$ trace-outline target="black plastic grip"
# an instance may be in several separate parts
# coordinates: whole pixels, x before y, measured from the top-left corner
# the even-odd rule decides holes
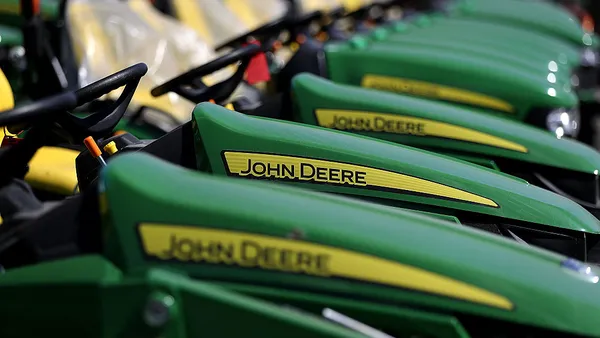
[[[112,91],[128,84],[138,82],[147,73],[148,69],[147,65],[143,63],[138,63],[111,75],[90,84],[76,91],[77,101],[79,105],[95,100]]]
[[[152,96],[157,97],[165,94],[169,92],[173,92],[192,102],[197,103],[213,99],[218,105],[231,96],[231,95],[243,80],[245,72],[249,64],[252,57],[262,51],[262,47],[256,44],[249,44],[230,53],[197,68],[193,69],[170,80],[163,84],[153,88],[151,92]],[[220,82],[209,87],[202,82],[202,78],[237,62],[241,62],[234,74],[230,77]]]
[[[249,38],[254,38],[258,40],[262,40],[266,37],[270,37],[278,34],[290,26],[289,16],[285,15],[280,18],[270,22],[262,26],[257,28],[252,31],[232,39],[214,48],[218,51],[224,48],[229,47],[235,48],[242,44],[248,42]]]
[[[261,46],[254,44],[250,44],[243,47],[210,62],[182,74],[152,89],[151,92],[152,96],[157,97],[165,94],[171,91],[178,86],[183,85],[189,85],[194,80],[208,75],[246,58],[250,58],[261,50]]]
[[[34,102],[17,108],[0,113],[0,126],[14,125],[19,124],[27,124],[40,119],[48,115],[66,112],[73,109],[77,106],[77,98],[74,92],[69,91]]]

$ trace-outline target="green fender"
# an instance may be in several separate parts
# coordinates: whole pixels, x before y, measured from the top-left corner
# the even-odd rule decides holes
[[[274,184],[222,178],[202,174],[175,166],[140,153],[122,155],[112,160],[102,174],[103,198],[106,204],[105,214],[107,255],[125,274],[141,274],[151,267],[169,268],[256,296],[267,298],[276,303],[315,309],[330,307],[376,327],[380,325],[398,333],[411,326],[410,319],[401,315],[406,307],[427,308],[429,313],[464,313],[550,329],[597,336],[600,332],[598,320],[600,290],[591,277],[599,272],[590,267],[591,275],[560,267],[564,257],[451,223],[389,207]],[[194,118],[205,133],[208,153],[216,149],[208,144],[219,141],[229,149],[240,149],[235,145],[242,140],[244,149],[257,147],[250,144],[251,140],[281,148],[292,138],[301,138],[307,156],[310,147],[324,148],[320,134],[330,135],[330,147],[337,147],[337,138],[351,146],[360,138],[277,122],[283,131],[269,127],[270,122],[241,115],[216,106],[200,104]],[[245,261],[238,255],[223,256],[217,247],[237,246],[242,239],[254,241],[256,250],[270,250],[272,255],[287,249],[290,255],[303,248],[305,255],[327,255],[319,274],[312,270],[301,273],[263,256]],[[216,174],[222,174],[219,153],[210,157]],[[178,241],[194,241],[187,251],[178,251]],[[211,244],[213,255],[203,249]],[[523,204],[534,209],[540,204]],[[514,180],[505,179],[509,187]],[[570,262],[576,267],[582,263]]]
[[[296,115],[297,120],[304,123],[349,131],[390,141],[420,147],[445,151],[457,151],[479,154],[493,158],[507,158],[534,164],[565,169],[592,175],[600,168],[600,154],[594,149],[582,143],[567,139],[559,139],[541,129],[513,121],[482,113],[478,111],[423,99],[352,86],[338,84],[311,74],[300,74],[293,78],[292,87],[298,111]],[[416,122],[423,123],[422,132],[385,129],[384,123],[386,116],[393,120],[395,115],[401,121],[403,117],[414,117],[422,120]],[[366,127],[358,123],[358,119],[369,120],[369,112],[389,114],[380,117],[381,125],[377,131],[374,126]],[[335,112],[327,112],[326,110],[340,110],[341,115],[350,117],[355,116],[352,125],[346,128],[339,123],[332,127]],[[434,121],[445,123],[437,126]]]
[[[573,108],[578,102],[577,95],[568,88],[556,84],[549,83],[547,77],[526,73],[520,68],[506,63],[465,54],[460,55],[452,51],[442,50],[433,53],[431,48],[404,48],[400,45],[396,46],[381,42],[373,42],[360,38],[353,38],[348,42],[327,44],[325,47],[328,75],[333,81],[346,84],[367,86],[384,90],[406,92],[401,85],[396,85],[397,78],[421,81],[452,87],[452,92],[457,88],[473,93],[483,94],[486,98],[466,99],[464,94],[447,94],[445,98],[433,90],[412,89],[415,94],[422,95],[451,100],[490,109],[499,113],[504,117],[524,120],[533,108],[540,108],[549,110],[559,107]],[[369,84],[367,75],[385,78]]]
[[[576,45],[588,45],[589,40],[585,38],[585,34],[578,19],[563,9],[554,4],[545,1],[493,0],[461,0],[451,5],[450,9],[453,14],[459,17],[465,17],[472,18],[483,21],[492,21],[517,25],[527,29],[534,29],[559,37]]]
[[[440,207],[495,216],[592,233],[600,233],[600,224],[591,214],[577,204],[556,194],[530,185],[523,181],[480,166],[408,147],[357,135],[289,122],[246,116],[215,105],[200,103],[193,113],[199,169],[215,174],[238,177],[270,179],[326,192],[345,194],[386,201],[398,205],[410,203],[432,208]],[[256,168],[256,164],[270,168],[266,174],[254,170],[248,173],[247,167]]]
[[[348,337],[359,338],[364,336],[312,315],[286,309],[281,306],[245,296],[215,285],[192,279],[182,274],[160,269],[150,269],[142,276],[128,276],[103,257],[96,255],[85,255],[47,262],[10,270],[0,278],[0,295],[3,300],[0,310],[3,320],[0,334],[4,337],[37,337],[47,335],[60,335],[64,337],[123,337],[140,337],[154,333],[166,338],[178,338],[203,336],[216,337],[234,337],[243,329],[244,337],[259,337],[267,335],[294,337],[344,338]],[[148,302],[168,305],[168,319],[163,325],[147,320]]]
[[[422,16],[415,19],[412,26],[419,28],[415,33],[425,37],[434,38],[444,36],[449,36],[455,39],[459,37],[468,42],[501,47],[507,52],[511,51],[518,54],[525,53],[531,53],[535,55],[545,55],[553,58],[557,61],[575,66],[581,62],[581,48],[552,36],[544,35],[521,28],[468,19],[463,19],[439,16]]]
[[[475,54],[485,58],[490,58],[505,62],[541,73],[545,76],[550,72],[549,65],[553,61],[555,65],[554,74],[559,77],[569,80],[574,68],[569,65],[565,65],[560,63],[557,58],[549,57],[547,53],[538,49],[531,49],[523,48],[514,51],[507,48],[513,48],[514,44],[509,44],[511,47],[506,46],[502,43],[497,43],[486,38],[482,38],[481,41],[471,41],[455,35],[442,32],[434,34],[424,34],[417,28],[409,28],[403,30],[399,24],[389,28],[377,28],[370,36],[372,40],[398,44],[406,48],[413,48],[410,46],[430,46],[434,52],[443,49],[452,50],[456,52]]]

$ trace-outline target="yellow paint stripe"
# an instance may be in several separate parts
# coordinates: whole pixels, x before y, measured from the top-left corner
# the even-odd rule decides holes
[[[364,173],[364,184],[351,184],[359,188],[381,188],[401,191],[405,191],[477,204],[494,207],[499,207],[494,201],[484,197],[445,185],[419,178],[385,170],[338,162],[298,157],[279,155],[256,153],[234,152],[224,152],[225,160],[229,170],[233,174],[240,176],[249,176],[243,173],[248,169],[249,162],[260,162],[272,166],[283,165],[296,168],[295,176],[291,177],[280,173],[280,176],[264,176],[284,180],[292,180],[309,181],[336,184],[343,184],[338,181],[323,180],[316,178],[305,179],[300,176],[300,169],[305,163],[317,167],[344,171]]]
[[[445,138],[490,146],[524,153],[528,152],[527,148],[517,143],[508,140],[475,130],[442,122],[402,115],[360,111],[333,110],[331,109],[317,109],[315,113],[318,125],[325,127],[353,132],[359,131],[376,132],[382,132],[402,134],[409,134],[393,128],[393,126],[410,124],[415,125],[421,125],[423,128],[423,134],[412,134],[412,135],[425,137],[429,136]],[[355,124],[345,128],[336,127],[335,121],[339,118],[356,121],[360,120],[364,123],[368,123],[368,127],[363,124],[359,126]]]
[[[187,255],[169,254],[172,237],[183,238],[194,243],[219,243],[225,246],[231,245],[235,248],[240,248],[243,242],[251,241],[265,248],[290,252],[303,252],[313,256],[327,257],[325,267],[315,271],[308,271],[307,274],[325,278],[330,277],[342,278],[411,290],[479,304],[506,310],[512,310],[514,305],[505,297],[476,286],[452,278],[416,267],[358,252],[313,243],[256,234],[215,229],[153,224],[141,224],[139,230],[145,254],[161,259],[176,259],[190,262],[205,261],[206,263],[236,265],[240,267],[260,268],[290,273],[299,272],[296,266],[277,266],[276,263],[262,264],[256,260],[250,262],[241,257],[239,250],[227,258],[211,257],[212,259],[195,255]]]
[[[361,85],[363,87],[401,93],[418,96],[466,104],[481,107],[488,108],[504,112],[511,113],[515,111],[513,106],[509,103],[503,100],[482,94],[470,91],[423,81],[378,75],[368,74],[363,77]]]

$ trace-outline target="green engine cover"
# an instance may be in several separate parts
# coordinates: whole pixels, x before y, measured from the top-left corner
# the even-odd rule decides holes
[[[289,122],[246,116],[216,105],[201,102],[193,112],[193,125],[195,129],[198,168],[219,175],[276,181],[305,187],[320,191],[355,196],[398,206],[436,212],[453,214],[462,212],[499,217],[509,223],[513,220],[600,234],[599,222],[582,207],[567,199],[543,189],[532,186],[521,180],[476,165],[416,149],[357,135]]]
[[[432,53],[441,50],[470,55],[476,55],[483,58],[495,60],[520,69],[521,71],[548,78],[550,73],[554,74],[556,81],[570,85],[571,76],[574,67],[559,62],[561,58],[549,56],[550,52],[536,48],[530,48],[526,45],[515,50],[515,41],[507,41],[491,40],[486,33],[476,37],[473,33],[467,35],[463,32],[458,33],[447,29],[424,29],[413,25],[409,26],[403,23],[399,23],[389,28],[378,28],[369,36],[372,40],[383,43],[393,43],[406,49],[421,48],[430,48]],[[551,66],[553,71],[548,70]]]
[[[564,82],[564,78],[552,83],[547,80],[550,72],[534,71],[501,60],[468,53],[457,53],[453,50],[419,46],[403,47],[401,43],[371,41],[364,38],[354,38],[348,42],[329,44],[325,46],[328,75],[335,82],[418,96],[481,108],[510,119],[524,120],[535,109],[540,109],[545,112],[561,107],[570,108],[576,106],[578,101],[577,95]]]
[[[296,119],[301,122],[365,135],[412,146],[454,154],[466,153],[481,158],[492,159],[505,158],[529,164],[564,169],[592,176],[600,169],[600,154],[594,149],[582,143],[566,139],[560,139],[540,129],[520,123],[469,109],[409,96],[393,94],[370,89],[338,84],[311,74],[300,74],[293,79],[292,86],[297,110]]]
[[[592,42],[587,38],[578,20],[565,10],[547,1],[493,0],[459,0],[452,4],[449,8],[453,15],[485,21],[492,21],[496,23],[505,23],[509,25],[516,25],[522,27],[527,30],[532,28],[538,31],[559,37],[576,45],[588,45]]]
[[[597,319],[599,290],[597,271],[554,254],[451,223],[389,207],[273,184],[215,177],[174,166],[140,153],[122,155],[113,159],[102,173],[104,217],[106,221],[106,254],[127,276],[144,275],[149,267],[162,267],[183,272],[194,278],[206,279],[235,290],[279,303],[316,311],[330,307],[386,332],[403,336],[416,326],[432,335],[440,336],[439,332],[430,332],[443,323],[458,336],[466,337],[461,326],[466,313],[480,323],[485,318],[499,321],[489,323],[491,331],[502,330],[505,322],[581,334],[600,335]],[[200,105],[195,114],[199,125],[222,135],[225,140],[241,139],[237,129],[252,133],[260,129],[264,135],[272,131],[264,121],[247,117],[210,105]],[[303,132],[283,127],[287,134],[304,135],[305,156],[319,132]],[[211,114],[224,114],[220,126],[210,121]],[[332,136],[330,147],[336,147],[336,136]],[[457,317],[452,321],[447,321],[449,312]],[[344,136],[343,141],[350,141],[353,137]],[[239,125],[228,119],[240,119]],[[225,149],[234,150],[238,147],[231,145]],[[278,142],[265,139],[264,144]],[[212,143],[210,135],[204,142]],[[209,160],[221,161],[218,156]],[[221,170],[214,164],[215,173]],[[416,306],[422,310],[410,311]]]
[[[423,15],[409,21],[405,24],[401,23],[396,24],[393,30],[397,34],[407,34],[420,36],[429,40],[447,38],[475,44],[481,44],[499,52],[509,53],[536,58],[545,57],[558,62],[575,66],[581,62],[581,46],[570,43],[555,36],[542,34],[534,31],[509,25],[503,25],[493,22],[464,18],[448,17],[440,15]]]

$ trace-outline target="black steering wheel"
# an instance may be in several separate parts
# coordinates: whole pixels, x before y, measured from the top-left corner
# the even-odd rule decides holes
[[[26,171],[27,165],[37,150],[45,144],[49,134],[55,123],[59,125],[65,131],[72,142],[81,143],[85,137],[90,136],[97,138],[108,136],[123,116],[141,78],[147,71],[147,65],[140,63],[127,68],[93,83],[76,91],[67,91],[27,105],[10,110],[0,114],[0,126],[6,126],[16,124],[26,124],[31,126],[24,139],[12,146],[0,150],[0,161],[2,168],[0,172],[0,186],[12,177],[22,177]],[[68,111],[96,99],[125,85],[123,92],[114,104],[85,118],[81,118],[71,115]]]
[[[141,79],[146,73],[148,69],[147,65],[143,63],[138,63],[81,88],[75,92],[77,99],[77,105],[79,106],[97,99],[119,88],[124,86],[123,92],[113,104],[98,111],[84,118],[77,117],[68,113],[59,115],[56,122],[62,127],[76,140],[83,140],[84,137],[90,136],[97,138],[103,137],[111,133],[125,113],[132,99],[136,89]]]
[[[51,115],[66,111],[71,110],[77,107],[77,97],[75,93],[70,91],[59,94],[19,107],[0,113],[0,127],[5,126],[26,124],[34,120],[42,120],[51,118]]]
[[[280,18],[270,22],[251,31],[242,35],[232,39],[215,47],[215,51],[219,51],[227,47],[236,48],[252,39],[260,40],[277,35],[278,34],[285,29],[290,25],[290,17],[286,15]]]
[[[249,44],[203,65],[182,74],[152,89],[151,94],[155,97],[161,96],[169,92],[173,92],[195,103],[213,100],[217,103],[221,103],[231,96],[233,92],[242,81],[246,70],[252,57],[264,50],[263,47],[256,44]],[[202,82],[202,78],[237,62],[241,63],[235,73],[229,78],[209,87]]]

